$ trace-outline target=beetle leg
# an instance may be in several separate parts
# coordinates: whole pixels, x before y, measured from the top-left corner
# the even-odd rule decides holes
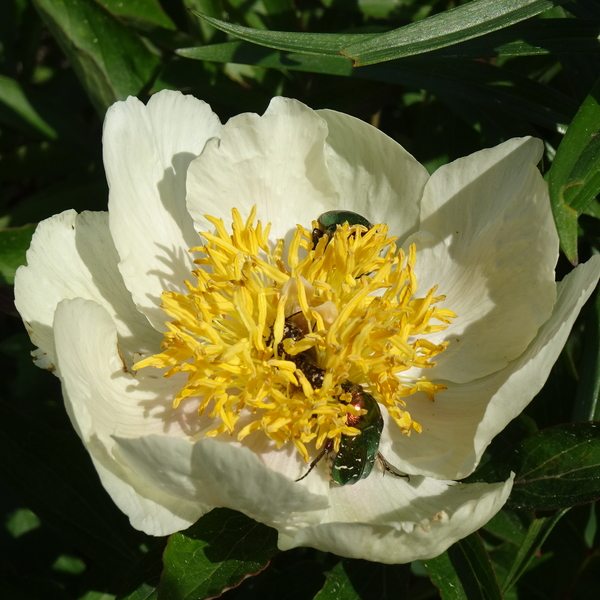
[[[403,474],[397,471],[383,456],[379,451],[377,457],[381,465],[384,470],[384,475],[386,471],[392,474],[397,477],[406,478],[409,482],[411,477],[407,474]]]
[[[302,480],[307,477],[318,463],[323,457],[330,448],[330,444],[328,442],[323,449],[319,454],[310,464],[309,469],[304,475],[294,481],[298,482]]]

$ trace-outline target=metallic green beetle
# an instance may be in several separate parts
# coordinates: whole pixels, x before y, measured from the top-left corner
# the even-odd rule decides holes
[[[316,246],[321,237],[326,234],[331,237],[335,231],[338,225],[342,225],[347,222],[350,226],[357,225],[362,225],[368,229],[372,228],[372,224],[364,217],[354,212],[345,210],[334,210],[323,213],[319,217],[317,223],[317,228],[313,229],[312,235],[313,247]]]
[[[376,460],[379,460],[384,470],[389,472],[396,476],[408,478],[409,476],[397,472],[385,459],[378,450],[384,423],[377,401],[360,386],[350,382],[345,382],[341,387],[352,396],[350,402],[358,409],[366,409],[366,414],[347,417],[347,425],[357,428],[361,432],[355,436],[342,435],[338,452],[333,451],[333,442],[328,442],[316,458],[312,461],[306,474],[295,481],[300,481],[307,476],[326,454],[328,459],[328,472],[330,480],[335,484],[340,486],[351,485],[370,475]]]
[[[330,462],[330,478],[336,484],[341,486],[352,484],[369,476],[379,454],[378,450],[384,423],[377,401],[360,386],[347,381],[341,387],[352,396],[350,403],[358,409],[367,409],[367,414],[357,416],[347,415],[347,425],[357,428],[361,432],[355,436],[342,436],[338,452],[332,452]]]
[[[329,474],[332,482],[341,486],[355,483],[369,475],[378,456],[379,441],[383,427],[383,421],[378,402],[360,386],[348,381],[342,384],[342,389],[351,396],[349,403],[359,410],[366,409],[366,414],[357,416],[347,415],[346,424],[356,428],[361,432],[355,436],[342,436],[338,452],[334,452],[332,443],[326,444],[319,456],[312,462],[307,473],[298,480],[305,478],[326,453],[330,461]],[[285,352],[283,341],[287,339],[298,341],[304,337],[302,331],[288,318],[284,326],[283,338],[278,347],[278,351],[284,359],[295,363],[296,367],[302,372],[315,389],[322,387],[325,371],[313,363],[305,351],[292,356]],[[385,468],[387,463],[383,462]]]

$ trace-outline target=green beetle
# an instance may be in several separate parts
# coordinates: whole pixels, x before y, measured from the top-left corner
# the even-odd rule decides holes
[[[347,415],[347,425],[357,428],[361,432],[355,436],[342,436],[338,452],[332,452],[330,462],[330,478],[336,484],[341,486],[355,483],[360,480],[369,476],[379,454],[378,450],[384,423],[377,401],[360,386],[347,381],[341,387],[352,396],[350,403],[358,409],[367,409],[367,414],[357,416]]]
[[[377,401],[360,386],[348,381],[341,385],[345,391],[351,394],[350,403],[359,409],[367,409],[366,414],[347,417],[347,424],[358,429],[360,433],[355,436],[342,435],[338,452],[333,451],[333,442],[328,442],[316,458],[311,463],[307,472],[295,481],[300,481],[309,475],[313,469],[326,454],[328,459],[328,474],[331,481],[335,484],[341,486],[354,484],[370,475],[377,459],[384,470],[396,476],[411,480],[409,475],[400,473],[387,461],[379,451],[379,445],[384,423]]]
[[[379,452],[379,445],[384,423],[378,403],[373,396],[369,394],[359,385],[346,380],[340,387],[351,396],[347,404],[352,404],[357,410],[367,410],[365,414],[355,416],[350,414],[346,418],[346,424],[360,430],[359,434],[355,436],[342,435],[338,452],[334,451],[332,441],[328,442],[310,466],[306,474],[296,480],[303,480],[326,454],[329,464],[328,473],[331,481],[339,486],[350,485],[369,476],[377,459],[385,470],[399,477],[409,477],[396,471]],[[322,387],[325,371],[313,362],[308,352],[301,352],[295,355],[285,353],[283,341],[288,338],[299,342],[304,336],[302,330],[290,320],[297,314],[289,316],[284,325],[283,337],[278,346],[278,352],[286,360],[293,362],[316,390]]]
[[[354,212],[345,210],[331,210],[320,215],[317,221],[317,228],[314,228],[312,234],[313,247],[315,247],[322,236],[327,234],[330,238],[338,226],[347,223],[351,226],[356,225],[362,225],[368,229],[372,228],[372,224],[364,217]]]

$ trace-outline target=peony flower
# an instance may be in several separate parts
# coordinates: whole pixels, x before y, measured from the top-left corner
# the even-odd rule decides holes
[[[513,479],[495,484],[456,482],[473,472],[489,442],[525,407],[543,385],[577,315],[600,276],[600,258],[595,257],[558,283],[553,280],[559,245],[545,185],[535,165],[543,154],[541,141],[517,138],[444,166],[431,175],[396,142],[364,122],[331,110],[314,111],[294,100],[275,97],[264,115],[242,114],[222,125],[206,103],[167,90],[154,95],[146,106],[133,97],[110,108],[104,127],[104,159],[110,191],[108,212],[64,212],[40,223],[16,280],[16,305],[37,348],[35,362],[60,377],[67,410],[109,494],[135,527],[156,536],[186,528],[214,507],[231,507],[278,530],[280,549],[308,546],[343,555],[394,564],[432,557],[485,524],[505,504]]]

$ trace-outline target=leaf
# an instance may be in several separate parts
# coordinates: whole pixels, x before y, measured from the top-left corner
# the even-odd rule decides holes
[[[116,600],[156,600],[158,597],[158,585],[162,569],[162,556],[167,542],[167,538],[159,538],[150,548],[137,564],[135,564],[128,574],[119,594]]]
[[[118,596],[116,600],[158,600],[158,592],[157,588],[147,584],[141,584],[139,588],[138,588],[130,594],[126,596]]]
[[[566,18],[532,20],[514,25],[479,37],[430,52],[422,58],[472,58],[543,55],[550,54],[597,54],[600,50],[600,21],[583,21]]]
[[[128,0],[126,3],[121,0],[98,0],[110,13],[133,20],[143,20],[167,29],[175,29],[175,25],[170,17],[165,13],[158,0]]]
[[[5,123],[25,133],[29,134],[33,133],[39,137],[50,140],[58,138],[56,130],[41,116],[39,111],[19,82],[3,75],[0,75],[0,118]]]
[[[311,56],[299,54],[284,54],[271,50],[267,50],[240,42],[210,46],[180,49],[177,54],[199,60],[216,60],[224,62],[238,62],[262,67],[306,71],[352,77],[420,88],[498,110],[503,110],[512,115],[555,129],[559,123],[568,123],[577,110],[577,105],[569,98],[535,81],[514,72],[482,62],[459,60],[453,61],[452,69],[448,69],[448,62],[444,60],[409,59],[354,69],[350,60],[342,57],[326,56]]]
[[[18,228],[4,229],[0,230],[0,284],[13,284],[16,270],[19,266],[25,264],[25,254],[30,245],[31,239],[36,227],[34,224]]]
[[[103,116],[107,108],[117,100],[123,100],[129,95],[137,95],[146,87],[150,86],[158,64],[158,57],[154,56],[142,41],[125,25],[100,5],[95,2],[80,0],[59,1],[51,0],[35,0],[36,5],[44,21],[70,61],[78,77],[99,114]]]
[[[600,395],[600,293],[596,292],[592,297],[594,303],[590,303],[585,323],[585,335],[583,341],[583,348],[580,368],[573,408],[572,421],[600,420],[600,405],[599,401]]]
[[[506,506],[509,508],[531,510],[553,510],[587,503],[600,498],[600,423],[593,422],[562,424],[539,432],[519,443],[516,447],[489,461],[464,482],[485,481],[489,482],[501,480],[512,471],[516,473],[513,489]]]
[[[193,14],[212,25],[216,28],[244,40],[257,44],[285,51],[324,56],[333,56],[340,57],[341,49],[356,41],[374,37],[377,34],[339,34],[317,33],[299,33],[259,30],[229,23],[191,9]]]
[[[504,28],[529,18],[567,0],[478,0],[429,17],[383,34],[328,34],[294,33],[258,30],[227,23],[218,19],[193,11],[198,16],[219,29],[247,41],[290,52],[325,55],[341,54],[353,60],[356,66],[363,66],[419,54],[445,47]]]
[[[408,565],[387,565],[360,560],[348,559],[339,562],[326,575],[326,583],[320,592],[315,596],[313,600],[386,600],[406,598],[410,573]]]
[[[364,41],[352,44],[343,48],[342,53],[354,60],[357,66],[366,65],[422,53],[448,46],[501,29],[534,16],[557,5],[563,4],[566,0],[477,0],[460,6]]]
[[[491,533],[499,539],[515,545],[521,545],[527,533],[527,526],[523,523],[519,514],[513,511],[502,509],[484,526],[485,530]]]
[[[229,509],[220,508],[213,510],[184,532],[171,535],[164,555],[164,569],[159,587],[160,600],[194,600],[219,596],[224,590],[237,586],[246,578],[256,574],[267,566],[271,557],[278,552],[276,531],[245,516]]]
[[[478,533],[474,533],[458,542],[438,557],[423,561],[432,582],[439,589],[442,600],[501,600],[503,595],[499,587],[489,556]]]
[[[600,79],[585,99],[571,123],[558,149],[551,167],[547,174],[551,203],[563,250],[573,264],[577,264],[577,217],[600,192],[600,104],[598,98],[600,94]]]
[[[505,593],[514,585],[525,571],[556,524],[569,509],[564,509],[557,512],[550,517],[544,517],[536,519],[531,523],[524,540],[520,546],[511,568],[502,585],[502,589]]]

